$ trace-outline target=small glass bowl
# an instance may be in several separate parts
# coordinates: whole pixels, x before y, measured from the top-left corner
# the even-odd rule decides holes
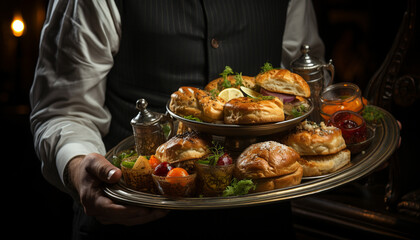
[[[217,196],[221,195],[226,188],[231,182],[234,168],[235,164],[223,165],[207,165],[209,164],[196,163],[196,168],[198,176],[199,193],[205,196]]]
[[[123,176],[124,181],[127,186],[128,187],[138,191],[153,193],[156,193],[156,187],[154,183],[153,184],[152,174],[150,173],[145,173],[144,171],[128,168],[122,165],[121,164],[121,169]]]
[[[172,198],[191,197],[195,195],[196,189],[196,179],[197,173],[193,173],[187,176],[173,177],[167,177],[159,176],[152,174],[153,180],[160,194]]]
[[[329,125],[332,125],[340,129],[347,146],[349,144],[353,144],[365,141],[367,137],[367,130],[366,126],[367,126],[366,122],[362,116],[355,112],[351,111],[338,111],[333,114],[328,122]]]
[[[362,152],[368,148],[372,142],[375,136],[375,128],[371,126],[368,125],[367,128],[367,136],[366,140],[358,143],[350,144],[346,144],[348,149],[351,151],[351,154],[356,154]]]
[[[337,83],[329,86],[321,93],[320,102],[320,115],[325,119],[323,120],[328,121],[333,114],[338,111],[344,110],[348,110],[359,113],[363,110],[364,106],[364,102],[362,97],[360,88],[356,85],[352,83],[344,82],[342,83]]]

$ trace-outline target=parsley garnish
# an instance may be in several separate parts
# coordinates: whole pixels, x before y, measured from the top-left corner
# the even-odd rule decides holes
[[[382,112],[373,106],[369,105],[366,106],[365,106],[362,112],[362,117],[369,123],[378,123],[380,119],[384,118]]]
[[[234,73],[231,67],[229,66],[225,66],[225,68],[223,72],[219,74],[223,77],[222,87],[225,88],[229,88],[231,87],[231,83],[230,82],[227,78],[229,75],[234,74]]]
[[[225,66],[225,68],[223,72],[218,75],[221,75],[223,78],[223,80],[221,84],[220,85],[221,89],[230,88],[232,87],[243,86],[243,83],[242,72],[240,73],[234,73],[233,69],[229,66]],[[235,80],[235,82],[232,86],[232,83],[228,80],[228,76],[235,74],[234,78]]]
[[[259,73],[263,73],[268,71],[274,69],[271,63],[267,62],[261,67],[261,72]]]
[[[216,165],[216,164],[218,160],[224,153],[224,148],[218,142],[212,141],[212,145],[214,145],[208,149],[210,149],[211,153],[207,158],[200,160],[197,161],[200,163],[210,165]]]
[[[236,79],[235,86],[235,87],[239,86],[243,86],[243,84],[242,71],[241,73],[237,73],[234,77],[235,81]]]
[[[254,190],[256,189],[256,185],[251,179],[247,179],[239,180],[239,181],[235,178],[233,178],[230,185],[224,190],[223,195],[224,197],[228,196],[232,196],[243,195],[248,194],[248,193],[251,189]]]

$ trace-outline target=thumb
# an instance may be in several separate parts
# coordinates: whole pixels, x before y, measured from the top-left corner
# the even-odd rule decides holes
[[[114,183],[118,182],[121,177],[122,173],[120,169],[116,167],[103,156],[102,155],[93,153],[86,156],[86,158],[91,160],[88,169],[89,172],[94,175],[102,181],[108,183]]]

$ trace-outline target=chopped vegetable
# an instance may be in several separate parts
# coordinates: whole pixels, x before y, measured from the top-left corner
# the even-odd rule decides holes
[[[235,196],[248,194],[248,193],[251,189],[254,190],[256,189],[256,185],[252,180],[248,179],[239,180],[239,181],[235,178],[233,178],[230,185],[224,190],[223,195],[224,197],[229,196]]]
[[[112,160],[112,164],[117,167],[119,168],[121,164],[122,161],[127,158],[132,157],[137,155],[137,152],[134,150],[127,150],[122,152],[117,156],[113,156]]]
[[[291,113],[294,118],[298,117],[302,115],[306,112],[307,112],[307,107],[304,105],[300,105],[295,107],[294,107],[291,112]]]
[[[143,174],[151,173],[153,170],[150,165],[149,162],[149,160],[144,156],[139,156],[135,162],[135,163],[132,169],[141,172],[145,173]]]
[[[185,119],[191,120],[199,122],[204,122],[202,120],[198,118],[191,115],[187,115],[189,116],[184,116]]]
[[[160,160],[153,155],[151,155],[148,161],[149,161],[149,163],[152,169],[155,169],[157,165],[161,164],[160,163]]]
[[[132,169],[135,163],[134,161],[124,161],[120,163],[122,164],[121,165],[127,168]]]

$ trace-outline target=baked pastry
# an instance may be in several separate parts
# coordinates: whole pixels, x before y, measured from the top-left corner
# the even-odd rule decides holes
[[[255,77],[247,76],[240,76],[242,77],[241,81],[238,81],[235,77],[237,76],[231,75],[227,76],[227,78],[231,86],[239,89],[241,85],[251,89],[255,89],[256,88]],[[205,86],[204,90],[215,93],[216,95],[226,88],[228,88],[229,87],[223,85],[224,80],[223,76],[215,79],[210,82]]]
[[[234,171],[234,176],[238,179],[252,179],[256,186],[255,192],[259,192],[281,188],[296,185],[300,183],[303,175],[303,170],[298,161],[300,157],[298,153],[290,147],[274,141],[266,141],[264,142],[256,143],[251,145],[242,152],[238,158],[236,164]]]
[[[180,87],[177,91],[171,94],[171,98],[169,106],[170,110],[176,114],[182,116],[191,116],[196,117],[200,119],[205,122],[212,122],[223,121],[223,109],[225,104],[225,100],[217,96],[213,96],[209,93],[203,90],[193,87]]]
[[[168,140],[168,141],[160,145],[156,150],[155,157],[159,159],[162,162],[167,162],[176,167],[181,167],[190,172],[194,167],[195,161],[203,158],[210,154],[210,150],[208,147],[208,140],[204,137],[198,134],[197,132],[192,131],[190,132],[186,132],[182,134],[176,135]]]
[[[299,74],[293,73],[286,69],[274,69],[258,74],[256,77],[256,84],[262,88],[266,90],[271,92],[287,94],[297,96],[307,97],[306,98],[310,97],[310,87],[306,82]]]
[[[248,97],[239,97],[231,100],[225,104],[224,111],[224,122],[228,124],[255,124],[273,122],[284,121],[283,103],[277,98],[263,99],[252,98]]]
[[[260,94],[267,96],[273,96],[278,98],[282,100],[284,104],[284,114],[286,114],[286,119],[294,118],[303,114],[308,111],[310,106],[306,98],[309,98],[311,94],[309,85],[307,83],[302,77],[297,74],[293,73],[286,69],[272,69],[262,73],[258,74],[256,77],[256,83],[260,88]]]
[[[333,154],[325,155],[305,156],[301,156],[301,158],[298,162],[302,165],[303,169],[303,176],[307,177],[312,176],[317,176],[326,174],[334,172],[339,169],[343,167],[349,163],[351,159],[351,153],[349,149],[345,149]]]
[[[324,155],[333,154],[338,152],[346,148],[345,140],[342,136],[340,129],[333,126],[326,126],[324,122],[321,122],[320,124],[310,121],[306,120],[297,125],[295,131],[285,137],[281,142],[294,149],[302,156],[311,155]]]
[[[298,125],[293,132],[285,137],[281,142],[289,146],[294,149],[300,154],[301,158],[298,162],[303,166],[303,176],[305,177],[322,175],[336,171],[349,163],[351,159],[351,153],[346,147],[346,145],[340,129],[333,126],[326,126],[323,121],[319,124],[311,121],[305,120]]]

